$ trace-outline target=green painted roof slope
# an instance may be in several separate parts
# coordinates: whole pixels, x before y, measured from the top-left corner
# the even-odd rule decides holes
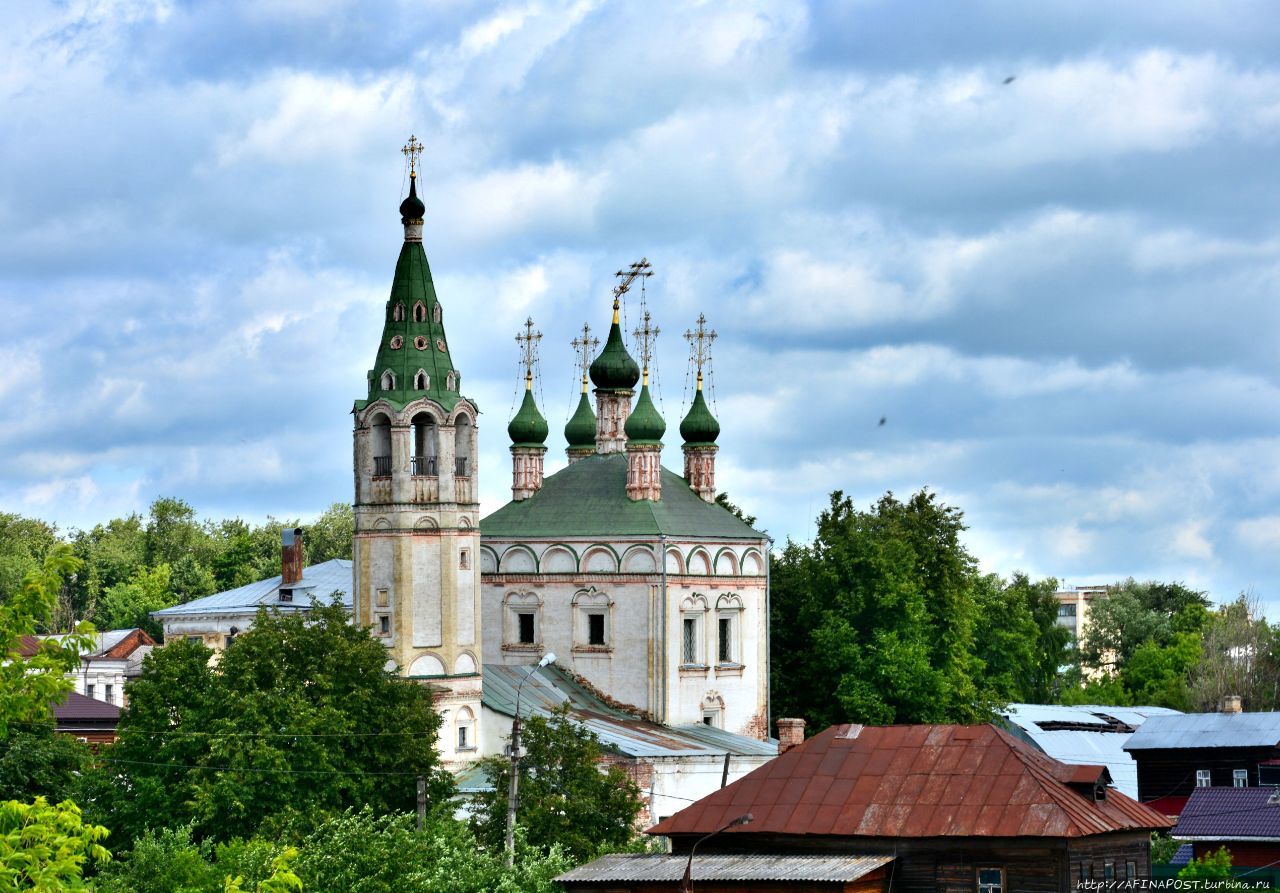
[[[618,536],[666,534],[670,536],[734,539],[762,539],[763,535],[720,506],[703,500],[691,490],[683,478],[667,469],[662,468],[662,498],[658,502],[629,500],[626,494],[627,458],[621,453],[587,456],[545,479],[542,488],[529,499],[510,502],[481,521],[481,535],[504,538],[563,537],[585,536],[599,539]]]
[[[526,389],[521,407],[508,425],[508,434],[514,446],[542,447],[550,433],[548,423],[538,410],[531,390]]]
[[[568,447],[594,447],[597,427],[597,421],[589,400],[588,395],[584,392],[581,397],[577,408],[565,427],[564,432]]]
[[[427,257],[421,243],[406,241],[403,245],[397,263],[390,296],[385,308],[385,322],[374,368],[370,370],[370,387],[367,399],[356,402],[357,410],[377,399],[385,399],[398,409],[425,395],[450,411],[460,398],[460,378],[452,364],[443,322],[435,322],[438,302]],[[416,374],[420,368],[429,376],[429,389],[419,390],[413,387]],[[395,375],[395,387],[385,391],[381,386],[382,375],[388,369]],[[414,308],[420,301],[425,309],[422,321],[414,321]],[[450,371],[455,373],[455,390],[446,390]],[[403,305],[403,319],[395,319],[396,304]],[[400,346],[392,348],[393,340],[398,337]],[[417,339],[424,339],[421,350],[416,345]]]

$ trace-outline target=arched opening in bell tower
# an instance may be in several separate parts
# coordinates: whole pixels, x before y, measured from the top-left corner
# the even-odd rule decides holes
[[[419,412],[412,420],[414,450],[413,459],[413,474],[419,476],[437,476],[438,432],[435,420],[429,413]]]
[[[469,417],[464,414],[458,416],[455,422],[455,474],[460,477],[468,476],[471,472],[472,426]]]
[[[371,444],[373,460],[373,472],[375,476],[386,476],[391,474],[391,461],[392,451],[391,444],[390,421],[387,415],[378,412],[371,421]]]

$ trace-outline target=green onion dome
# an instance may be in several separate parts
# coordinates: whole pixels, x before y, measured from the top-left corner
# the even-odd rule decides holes
[[[618,316],[618,311],[615,304],[614,317],[605,346],[598,357],[590,365],[590,378],[597,388],[605,390],[632,390],[640,378],[640,367],[627,351],[623,342]]]
[[[711,444],[716,440],[720,431],[719,423],[712,414],[703,395],[703,391],[699,388],[696,393],[692,406],[680,425],[680,432],[683,439],[686,443],[697,444]]]
[[[416,193],[416,176],[410,176],[410,194],[401,204],[399,209],[402,216],[402,223],[418,222],[423,219],[425,212],[425,205]]]
[[[514,446],[533,447],[542,447],[548,437],[549,429],[548,424],[537,408],[531,390],[526,388],[524,399],[520,408],[508,426],[508,433]]]
[[[629,442],[640,444],[659,443],[667,426],[651,400],[648,384],[644,384],[636,403],[625,423],[624,430]]]
[[[592,410],[588,396],[584,390],[577,408],[565,427],[564,432],[565,438],[569,447],[594,447],[597,428],[596,418]]]

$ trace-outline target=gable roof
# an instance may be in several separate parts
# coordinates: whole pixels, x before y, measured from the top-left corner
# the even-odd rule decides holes
[[[1125,744],[1124,749],[1128,751],[1159,749],[1270,747],[1280,745],[1280,712],[1260,712],[1256,713],[1205,713],[1150,717]]]
[[[1280,788],[1268,787],[1203,787],[1194,789],[1180,815],[1174,835],[1177,839],[1209,838],[1215,839],[1280,841]]]
[[[292,602],[279,602],[279,590],[282,579],[280,575],[151,613],[152,617],[162,620],[194,615],[253,613],[260,605],[285,611],[310,609],[311,596],[323,603],[328,603],[332,594],[338,591],[342,604],[348,608],[352,605],[351,591],[353,587],[351,560],[332,559],[304,569],[302,581],[292,587],[295,594]],[[310,588],[310,597],[298,591]]]
[[[88,724],[114,727],[119,720],[120,708],[110,703],[90,698],[73,691],[68,691],[61,701],[53,705],[53,713],[56,724],[60,727],[71,725],[80,726]]]
[[[1094,800],[1093,787],[1107,780],[1105,767],[1066,766],[993,726],[913,725],[870,727],[843,725],[829,728],[762,767],[651,828],[648,833],[666,835],[705,834],[750,811],[754,821],[725,834],[828,835],[862,837],[1081,837],[1117,831],[1168,829],[1173,821],[1113,790],[1100,802]]]
[[[627,458],[621,453],[587,456],[546,478],[541,489],[528,499],[510,502],[480,521],[481,536],[501,538],[652,535],[686,536],[707,539],[759,540],[765,536],[719,505],[707,502],[691,490],[687,481],[667,468],[661,468],[662,499],[655,501],[629,499],[626,492]]]

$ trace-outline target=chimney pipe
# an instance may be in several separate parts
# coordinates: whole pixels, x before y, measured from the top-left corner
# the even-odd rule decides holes
[[[1238,695],[1227,695],[1222,698],[1219,707],[1220,713],[1233,714],[1237,714],[1242,712],[1242,698]]]
[[[282,574],[281,587],[293,586],[301,581],[303,574],[303,528],[286,529],[282,530],[282,547],[281,551],[282,567]]]
[[[804,739],[805,720],[801,718],[784,718],[777,719],[779,745],[778,750],[779,755],[803,743]]]

